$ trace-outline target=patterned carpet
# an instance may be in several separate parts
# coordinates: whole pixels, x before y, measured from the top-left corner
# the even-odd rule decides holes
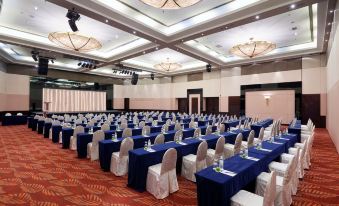
[[[197,205],[196,199],[195,184],[178,177],[180,190],[163,200],[157,200],[147,192],[140,193],[126,187],[127,177],[115,177],[112,173],[102,172],[98,162],[94,162],[84,159],[78,159],[73,151],[60,149],[60,145],[54,144],[49,140],[43,138],[35,132],[30,131],[26,126],[12,126],[8,127],[0,127],[0,205],[36,205],[40,206],[69,205],[93,205],[132,206],[155,205],[159,206],[176,205]],[[300,191],[294,199],[294,205],[339,205],[339,163],[337,154],[326,130],[318,130],[314,143],[312,169],[306,175],[300,186]]]

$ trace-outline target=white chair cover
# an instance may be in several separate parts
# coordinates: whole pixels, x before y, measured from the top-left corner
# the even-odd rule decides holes
[[[110,125],[105,123],[101,126],[101,130],[104,131],[109,131],[110,129]]]
[[[197,138],[201,136],[201,127],[200,129],[199,127],[195,129],[194,132],[194,136],[192,137]]]
[[[181,126],[181,124],[180,123],[176,123],[175,126],[174,130],[177,131],[182,129]]]
[[[132,135],[132,129],[130,128],[126,128],[123,130],[122,137],[122,138],[131,137]]]
[[[158,134],[156,138],[155,137],[154,145],[160,144],[164,144],[165,140],[165,138],[163,134]]]
[[[166,151],[163,157],[162,163],[149,167],[148,172],[146,184],[146,190],[150,193],[156,198],[158,199],[162,199],[168,196],[169,194],[179,190],[179,188],[176,175],[176,171],[177,151],[173,148],[171,148]]]
[[[84,131],[84,127],[80,125],[79,126],[75,126],[77,127],[75,128],[73,134],[70,139],[70,149],[73,150],[77,150],[77,134],[86,132]]]
[[[206,160],[208,146],[206,141],[204,141],[200,143],[198,147],[197,153],[196,155],[192,154],[187,155],[183,157],[182,164],[181,176],[182,176],[185,178],[194,182],[196,181],[195,176],[194,174],[199,171],[207,167]]]
[[[217,160],[221,157],[223,157],[225,141],[225,139],[222,135],[218,140],[216,144],[215,150],[211,149],[208,149],[207,152],[206,160],[207,166],[211,166],[215,160]]]
[[[210,124],[206,129],[205,135],[209,135],[212,134],[212,127]]]
[[[240,153],[242,142],[242,137],[243,139],[242,133],[239,133],[236,138],[235,143],[234,145],[227,143],[224,145],[224,156],[226,159],[231,157],[239,153]]]
[[[100,141],[105,139],[105,135],[103,130],[99,130],[95,132],[94,131],[92,142],[91,142],[87,144],[87,158],[90,158],[92,161],[100,159],[99,158],[99,141]]]
[[[144,126],[142,129],[142,134],[145,135],[143,134],[147,135],[150,135],[150,126]]]
[[[128,173],[128,151],[133,149],[134,145],[133,139],[131,137],[127,137],[122,141],[119,152],[114,152],[112,153],[111,162],[110,171],[117,176],[122,176]]]

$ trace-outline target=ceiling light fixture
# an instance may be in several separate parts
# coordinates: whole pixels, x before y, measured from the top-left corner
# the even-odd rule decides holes
[[[139,0],[146,4],[153,7],[166,10],[166,9],[170,10],[171,9],[179,9],[191,6],[201,1],[202,0]]]
[[[99,41],[92,37],[87,37],[76,33],[68,32],[53,32],[48,35],[48,39],[52,42],[59,46],[69,50],[72,50],[80,52],[87,52],[99,49],[103,46],[101,44]]]
[[[245,57],[252,58],[258,56],[260,56],[266,54],[270,52],[276,48],[276,44],[266,41],[253,41],[253,38],[251,38],[249,42],[243,44],[239,44],[234,46],[230,49],[230,53],[237,56],[241,57]]]
[[[289,8],[293,9],[297,6],[294,4],[293,4],[289,6],[291,7]]]
[[[182,67],[180,64],[173,62],[172,63],[168,57],[167,60],[164,62],[154,65],[154,68],[160,70],[168,72],[172,72]]]
[[[258,19],[261,17],[258,15],[257,14],[255,18]]]

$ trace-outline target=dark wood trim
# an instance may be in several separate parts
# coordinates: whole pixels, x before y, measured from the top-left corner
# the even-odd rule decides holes
[[[201,88],[197,89],[187,89],[187,103],[188,101],[187,108],[188,113],[189,111],[189,106],[190,102],[189,99],[189,95],[194,94],[200,94],[200,114],[203,110],[203,89]]]

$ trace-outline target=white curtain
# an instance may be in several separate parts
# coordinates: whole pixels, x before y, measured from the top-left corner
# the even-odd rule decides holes
[[[50,102],[49,105],[48,112],[75,112],[79,111],[83,112],[98,111],[106,111],[106,92],[89,91],[75,90],[53,89],[43,88],[43,111],[47,111],[46,106],[44,102]]]

